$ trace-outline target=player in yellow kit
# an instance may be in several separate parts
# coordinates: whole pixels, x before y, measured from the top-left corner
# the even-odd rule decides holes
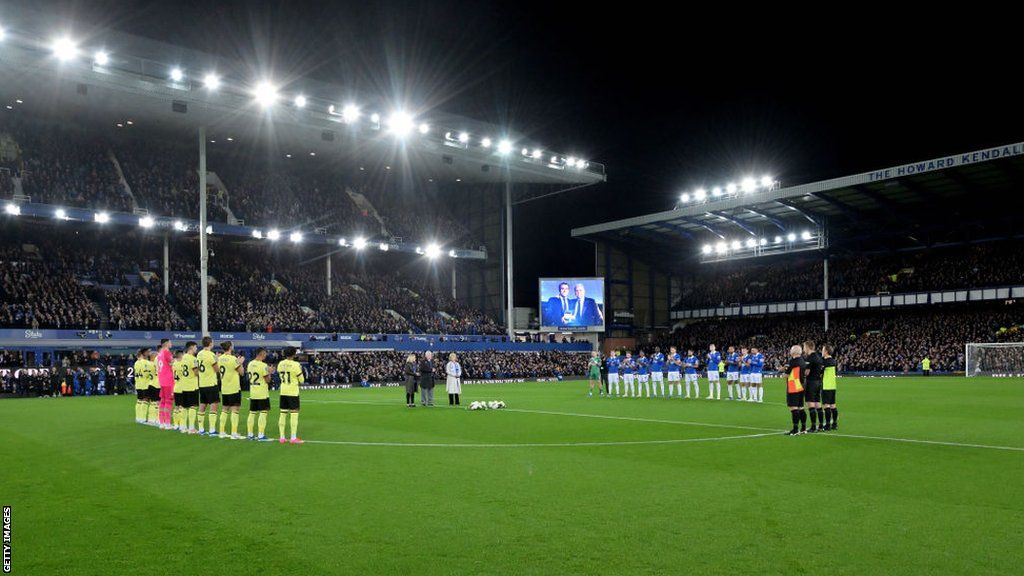
[[[217,411],[220,401],[220,392],[217,377],[217,358],[212,350],[213,344],[212,337],[204,336],[202,340],[202,348],[196,356],[199,376],[199,395],[198,430],[200,435],[208,435],[204,428],[204,417],[209,407],[209,416],[210,428],[209,435],[216,436]]]
[[[183,363],[182,362],[182,353],[180,350],[173,353],[172,371],[174,380],[173,395],[173,405],[172,422],[174,430],[183,430],[183,425],[181,419],[183,414],[182,407],[182,393],[181,384]]]
[[[148,375],[148,348],[141,348],[136,355],[136,360],[133,366],[133,370],[134,384],[137,397],[135,422],[142,424],[148,424],[148,417],[150,401],[150,397]]]
[[[270,408],[269,389],[271,368],[265,362],[267,354],[265,348],[256,348],[254,357],[247,365],[247,375],[250,388],[250,406],[247,421],[247,436],[248,440],[271,441],[264,435]],[[258,424],[258,436],[254,436],[254,424]]]
[[[297,435],[297,431],[299,412],[299,385],[304,382],[304,378],[301,365],[294,358],[297,349],[289,346],[283,349],[284,360],[279,361],[277,368],[281,384],[280,393],[279,442],[283,444],[289,442],[286,438],[286,424],[289,415],[291,423],[291,444],[302,444],[303,442]]]
[[[222,351],[217,360],[218,368],[221,379],[222,407],[220,414],[220,438],[243,439],[238,433],[239,408],[241,404],[241,397],[240,376],[243,372],[242,358],[234,356],[233,345],[229,340],[220,344]],[[227,434],[227,423],[230,416],[231,434]]]
[[[197,360],[195,354],[197,345],[194,341],[190,341],[185,344],[185,349],[182,355],[179,369],[181,376],[180,383],[182,399],[182,426],[181,431],[185,433],[194,434],[198,432],[196,428],[197,409],[199,401]]]

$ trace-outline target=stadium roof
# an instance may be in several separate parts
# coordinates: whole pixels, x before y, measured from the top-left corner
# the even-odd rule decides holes
[[[139,127],[155,126],[190,131],[204,125],[212,139],[229,135],[236,139],[272,138],[281,155],[314,153],[358,164],[396,164],[407,159],[414,175],[441,181],[505,182],[505,162],[515,183],[580,185],[605,181],[604,166],[581,157],[581,152],[548,150],[511,130],[435,110],[407,110],[408,135],[401,139],[390,133],[389,118],[397,110],[384,99],[354,94],[342,86],[289,76],[287,70],[257,70],[257,66],[114,31],[91,32],[87,37],[68,37],[66,61],[56,56],[57,31],[71,29],[36,13],[7,15],[0,65],[0,107],[0,113],[16,113],[20,110],[112,126],[129,118]],[[262,108],[253,96],[262,82],[279,84],[276,105]],[[347,122],[341,113],[348,104],[357,104],[362,112],[358,120]],[[203,80],[214,71],[219,81],[217,89],[209,89]],[[504,154],[497,151],[503,139],[508,141]],[[177,80],[170,78],[174,69],[182,72]],[[300,107],[294,99],[301,94],[305,99]],[[105,55],[102,61],[96,58],[101,50]]]
[[[759,190],[749,194],[682,205],[670,210],[572,229],[573,238],[614,242],[636,253],[675,262],[697,255],[700,244],[772,236],[818,226],[827,232],[832,250],[856,250],[861,251],[906,249],[1019,235],[1018,219],[1019,192],[1024,184],[1024,141],[977,151],[967,152],[802,185]]]

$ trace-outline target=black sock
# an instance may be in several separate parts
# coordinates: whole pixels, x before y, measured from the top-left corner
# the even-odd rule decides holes
[[[800,419],[800,430],[806,430],[807,412],[802,409],[797,411],[799,415]]]
[[[811,424],[812,429],[816,428],[817,418],[817,409],[813,408],[809,408],[809,412]]]
[[[460,405],[460,394],[456,394],[454,395],[455,399],[455,405]]]
[[[823,416],[825,428],[829,428],[831,421],[831,408],[824,408],[822,418]]]
[[[449,393],[448,395],[449,405],[454,405],[454,395]]]
[[[793,428],[792,429],[793,431],[797,431],[799,422],[799,416],[798,411],[794,410],[792,411],[791,412],[791,416],[793,424]]]
[[[820,407],[817,409],[818,413],[818,420],[820,425],[824,427],[825,419],[825,409]]]
[[[838,411],[837,407],[833,407],[831,410],[832,414],[832,421],[834,426],[837,425],[838,419]]]

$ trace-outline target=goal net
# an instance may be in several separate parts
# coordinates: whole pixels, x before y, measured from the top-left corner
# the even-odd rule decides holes
[[[966,343],[965,358],[965,373],[966,377],[981,376],[1016,377],[1024,376],[1024,342],[1016,342],[1012,343]]]

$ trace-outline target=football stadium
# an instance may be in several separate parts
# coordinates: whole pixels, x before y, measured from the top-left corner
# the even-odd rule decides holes
[[[503,3],[260,5],[12,3],[0,7],[0,473],[4,574],[1017,574],[1024,559],[1024,242],[1019,191],[1024,184],[1024,129],[1017,104],[955,107],[953,101],[980,103],[988,83],[955,94],[897,85],[874,101],[854,87],[827,98],[862,98],[856,107],[835,106],[803,91],[748,81],[715,95],[683,84],[631,87],[628,74],[580,49],[593,30],[567,30],[561,17]],[[913,120],[904,105],[951,110],[934,133],[935,116]],[[659,52],[634,32],[622,32],[632,51]],[[717,59],[692,71],[717,82]],[[635,31],[636,16],[624,15],[618,25]],[[654,119],[655,102],[675,101]]]

